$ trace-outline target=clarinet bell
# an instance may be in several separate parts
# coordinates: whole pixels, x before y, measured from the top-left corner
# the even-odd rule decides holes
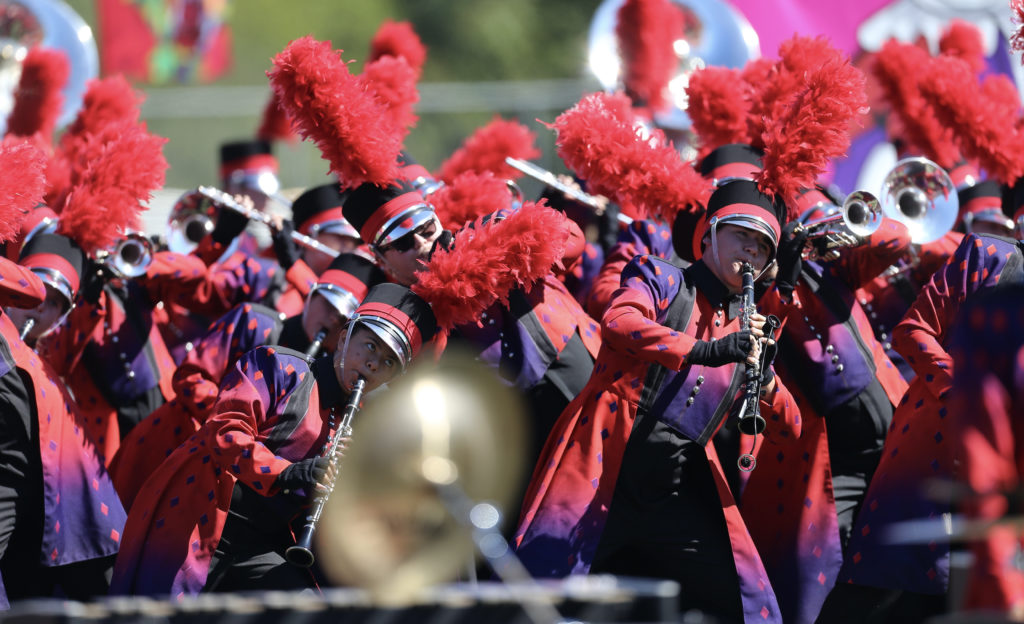
[[[737,426],[740,432],[746,435],[760,435],[766,429],[766,420],[759,414],[745,416],[739,419]]]
[[[311,567],[315,561],[311,543],[312,533],[308,533],[296,544],[287,548],[285,554],[286,560],[293,565],[300,567],[307,568]]]

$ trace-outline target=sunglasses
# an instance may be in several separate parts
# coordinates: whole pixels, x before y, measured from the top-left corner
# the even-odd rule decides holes
[[[403,253],[407,252],[413,248],[416,244],[415,235],[419,235],[424,238],[429,238],[434,235],[437,229],[437,223],[436,219],[431,219],[391,242],[385,245],[380,245],[379,250],[382,254],[388,251],[393,250]]]

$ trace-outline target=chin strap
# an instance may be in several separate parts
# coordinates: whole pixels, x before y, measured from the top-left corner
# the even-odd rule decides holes
[[[336,367],[341,378],[344,379],[344,368],[347,352],[357,317],[353,317],[347,325],[344,343],[341,352],[340,358]]]

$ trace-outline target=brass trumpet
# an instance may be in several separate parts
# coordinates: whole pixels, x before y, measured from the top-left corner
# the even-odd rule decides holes
[[[152,243],[144,234],[137,232],[128,232],[124,237],[116,243],[112,250],[102,250],[96,253],[96,260],[105,266],[117,277],[128,279],[139,277],[145,274],[153,260],[154,251]]]
[[[832,214],[806,222],[800,227],[808,231],[807,245],[804,251],[804,257],[808,259],[816,259],[842,248],[854,247],[862,243],[864,238],[874,233],[881,225],[883,214],[879,200],[873,195],[865,191],[855,191],[848,196],[838,211]]]
[[[252,220],[262,223],[272,229],[278,229],[269,215],[250,208],[238,202],[229,194],[219,189],[206,186],[199,186],[195,192],[220,206],[237,212]],[[333,259],[339,255],[338,251],[329,247],[310,237],[292,230],[291,237],[297,244],[327,255]]]

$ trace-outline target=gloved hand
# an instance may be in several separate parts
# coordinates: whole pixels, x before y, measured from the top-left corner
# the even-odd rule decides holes
[[[794,220],[783,227],[776,258],[778,267],[778,272],[775,280],[776,286],[781,293],[787,297],[791,295],[798,281],[802,267],[802,255],[809,232],[805,228],[794,234],[794,231],[800,224]]]
[[[697,341],[691,349],[687,357],[687,364],[695,364],[716,367],[735,362],[741,362],[745,360],[753,349],[750,330],[741,330],[714,341]]]
[[[81,282],[80,293],[83,299],[88,303],[92,305],[97,305],[104,286],[106,282],[111,276],[110,272],[102,264],[88,259]]]
[[[286,219],[282,221],[282,228],[272,230],[272,238],[273,248],[280,265],[286,271],[292,267],[300,258],[300,252],[292,234],[294,230],[293,221]]]
[[[441,250],[449,251],[453,247],[454,241],[454,237],[453,233],[447,230],[443,230],[439,236],[435,241],[431,249],[428,259],[432,257],[436,251]]]
[[[285,468],[276,479],[275,484],[282,492],[287,494],[301,490],[308,496],[314,492],[315,486],[324,478],[330,462],[329,458],[323,457],[316,457],[302,460],[294,463]]]
[[[226,246],[245,229],[248,223],[248,218],[244,215],[232,209],[220,207],[215,226],[211,234],[214,241],[222,245]]]

